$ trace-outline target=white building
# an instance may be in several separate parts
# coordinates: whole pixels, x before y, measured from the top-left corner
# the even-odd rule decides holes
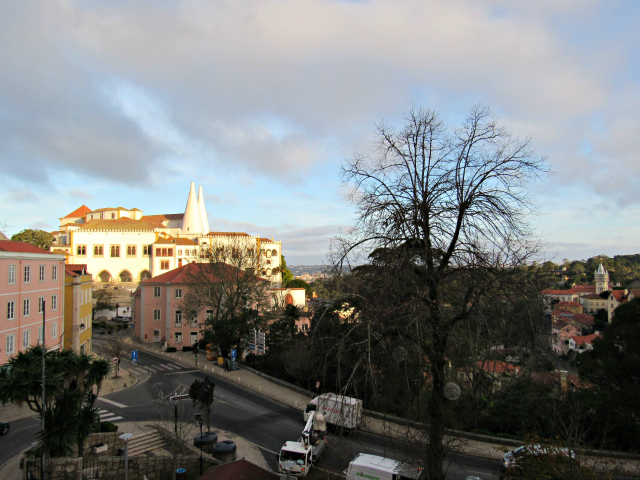
[[[65,253],[69,264],[87,264],[87,270],[93,273],[95,283],[128,286],[181,266],[186,263],[199,261],[201,257],[200,250],[221,245],[232,245],[242,239],[243,244],[259,255],[259,266],[264,277],[279,286],[282,276],[279,270],[282,250],[282,242],[238,232],[210,232],[209,225],[201,186],[196,197],[195,185],[192,181],[184,214],[144,215],[138,208],[126,209],[121,207],[92,210],[83,205],[65,217],[60,218],[60,230],[53,233],[57,241],[51,248],[54,253]]]

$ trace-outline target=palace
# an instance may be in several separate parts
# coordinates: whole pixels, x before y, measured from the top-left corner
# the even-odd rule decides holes
[[[51,252],[65,255],[69,264],[84,264],[97,284],[135,288],[140,281],[162,274],[186,264],[200,261],[204,249],[229,247],[237,249],[240,244],[243,250],[256,255],[262,276],[271,282],[275,288],[280,286],[282,278],[280,271],[282,242],[241,232],[214,232],[210,230],[201,186],[196,197],[195,185],[192,181],[185,211],[181,214],[144,215],[138,208],[126,209],[121,207],[92,210],[83,205],[61,219],[59,230],[53,233],[56,241],[51,248]]]

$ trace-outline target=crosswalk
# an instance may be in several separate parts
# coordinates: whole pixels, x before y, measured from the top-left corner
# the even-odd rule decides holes
[[[100,421],[106,421],[111,422],[113,423],[124,419],[122,417],[101,408],[98,412],[100,416]]]
[[[173,371],[186,368],[184,366],[178,365],[174,363],[165,363],[167,364],[144,365],[135,367],[134,370],[139,369],[145,372],[150,373],[161,373]]]

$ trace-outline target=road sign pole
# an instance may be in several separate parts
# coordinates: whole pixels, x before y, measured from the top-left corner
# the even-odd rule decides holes
[[[174,409],[175,427],[175,432],[176,440],[177,442],[178,434],[178,426],[177,428],[178,420],[178,404],[176,401],[174,404]]]

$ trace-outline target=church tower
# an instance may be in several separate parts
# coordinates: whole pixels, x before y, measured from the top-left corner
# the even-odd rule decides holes
[[[189,237],[195,237],[203,234],[202,217],[198,205],[198,201],[196,197],[195,186],[194,182],[191,182],[190,191],[182,223],[182,236]]]
[[[609,275],[608,273],[601,263],[595,273],[594,277],[596,289],[596,294],[600,294],[604,291],[609,291]]]
[[[207,234],[210,232],[207,214],[205,206],[204,201],[202,186],[200,185],[198,195],[198,207],[201,217],[202,226],[203,230],[203,234]]]

